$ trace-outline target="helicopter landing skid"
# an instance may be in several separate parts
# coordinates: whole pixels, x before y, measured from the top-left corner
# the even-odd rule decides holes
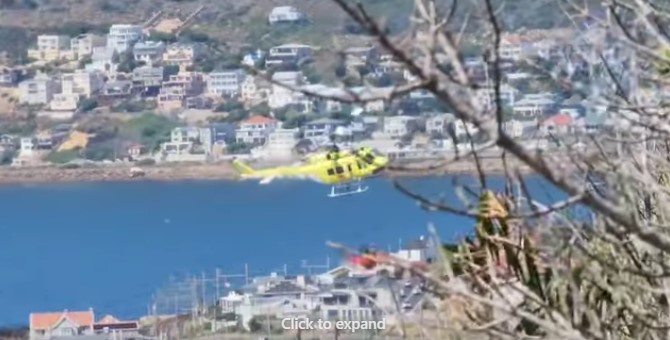
[[[331,191],[328,196],[332,198],[350,195],[362,193],[367,191],[370,188],[362,183],[364,182],[360,181],[351,182],[351,183],[335,185],[331,187]]]

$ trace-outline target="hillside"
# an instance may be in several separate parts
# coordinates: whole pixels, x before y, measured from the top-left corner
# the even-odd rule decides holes
[[[355,33],[357,29],[333,1],[325,0],[127,0],[0,0],[0,52],[6,51],[15,56],[32,42],[36,34],[43,32],[60,32],[73,35],[85,31],[105,31],[111,23],[144,23],[155,11],[162,10],[164,14],[163,18],[179,17],[183,19],[200,6],[207,6],[190,29],[208,34],[212,38],[231,47],[251,46],[262,47],[285,42],[302,42],[324,47],[333,47],[338,44],[351,45],[359,40]],[[516,29],[520,27],[544,28],[567,23],[554,0],[517,0],[512,2],[506,1],[502,12],[508,29]],[[392,32],[398,32],[408,27],[408,14],[412,12],[413,0],[361,0],[369,11],[382,19]],[[270,27],[265,19],[273,6],[292,5],[304,11],[309,17],[310,23],[304,26],[283,28]],[[462,20],[467,12],[471,12],[473,5],[468,2],[460,2],[456,19]],[[495,1],[502,4],[502,0]]]

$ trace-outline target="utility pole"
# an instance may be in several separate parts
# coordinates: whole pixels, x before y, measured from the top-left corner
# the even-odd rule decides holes
[[[209,279],[208,281],[215,281],[215,287],[216,291],[215,295],[218,303],[221,296],[220,291],[220,279],[224,279],[224,288],[226,284],[230,278],[245,278],[245,284],[246,286],[249,282],[248,266],[249,265],[245,264],[244,269],[244,274],[223,274],[219,268],[216,269],[215,276],[213,279]]]
[[[307,269],[309,277],[310,276],[312,275],[312,269],[325,269],[326,271],[330,270],[330,259],[328,255],[326,258],[326,264],[324,265],[320,265],[308,264],[308,260],[302,260],[302,268]]]

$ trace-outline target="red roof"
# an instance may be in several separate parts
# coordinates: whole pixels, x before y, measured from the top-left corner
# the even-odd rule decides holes
[[[245,120],[242,121],[241,124],[251,124],[255,125],[268,124],[275,124],[278,122],[275,120],[264,116],[258,115],[254,115]]]
[[[97,324],[102,325],[109,324],[113,324],[120,323],[120,320],[119,320],[111,315],[107,315],[97,322]]]
[[[87,326],[92,327],[94,322],[94,315],[93,311],[85,311],[73,312],[63,311],[65,312],[45,313],[30,313],[30,328],[34,330],[47,330],[56,327],[62,320],[67,319],[81,327]]]
[[[566,114],[557,114],[545,120],[544,124],[552,124],[558,126],[567,126],[572,124],[573,120],[571,116]]]

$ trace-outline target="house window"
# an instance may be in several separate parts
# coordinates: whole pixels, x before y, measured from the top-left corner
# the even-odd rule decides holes
[[[335,175],[334,169],[331,168],[327,170],[328,175],[331,176]]]
[[[345,171],[344,170],[341,166],[337,166],[335,169],[337,174],[341,174]]]

